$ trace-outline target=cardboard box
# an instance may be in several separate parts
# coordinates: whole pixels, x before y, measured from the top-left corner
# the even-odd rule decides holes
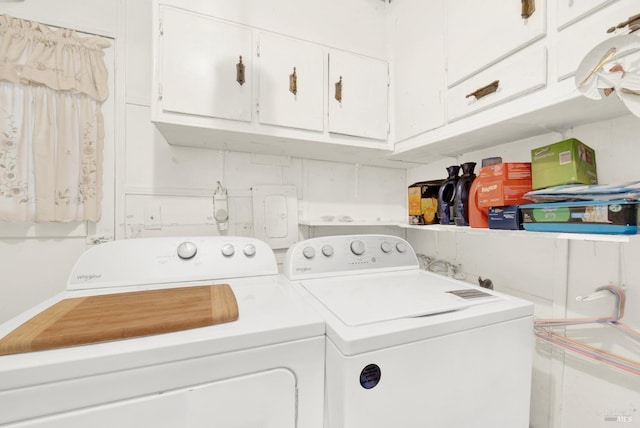
[[[516,205],[510,205],[512,206],[494,207],[489,208],[488,216],[489,229],[512,230],[518,230],[523,229],[520,208]]]
[[[409,224],[418,225],[434,224],[439,222],[438,214],[438,193],[443,180],[430,180],[411,184],[408,188],[408,204]]]
[[[522,196],[533,189],[531,180],[503,180],[499,178],[494,180],[483,178],[477,189],[477,196],[478,206],[482,208],[513,205],[532,202]]]
[[[527,204],[519,206],[521,207],[523,225],[526,230],[560,232],[619,234],[637,234],[640,221],[640,210],[638,210],[638,202],[632,202],[624,200],[614,201],[582,201]]]
[[[506,162],[504,163],[494,164],[480,168],[479,178],[500,178],[506,180],[531,180],[531,162]]]
[[[533,190],[554,186],[577,183],[588,184],[597,184],[596,160],[594,150],[575,138],[572,138],[538,148],[531,151],[532,183]]]

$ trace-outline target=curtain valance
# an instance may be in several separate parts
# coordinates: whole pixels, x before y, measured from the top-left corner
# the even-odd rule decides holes
[[[0,14],[0,80],[16,83],[46,86],[55,90],[85,94],[98,101],[104,101],[108,95],[107,78],[103,49],[111,45],[107,40],[98,36],[82,37],[73,30],[62,28],[53,30],[42,24]]]

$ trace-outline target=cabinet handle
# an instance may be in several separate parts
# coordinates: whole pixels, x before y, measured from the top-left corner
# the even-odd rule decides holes
[[[467,94],[465,98],[474,97],[477,99],[479,99],[485,96],[495,92],[498,88],[499,84],[499,80],[496,80],[491,83],[483,87],[482,87],[471,93]]]
[[[640,14],[638,14],[628,18],[627,20],[620,23],[608,29],[606,33],[611,33],[618,29],[624,28],[625,26],[629,26],[629,33],[632,33],[640,29]]]
[[[339,102],[343,101],[342,100],[342,76],[340,76],[339,81],[335,83],[335,99]]]
[[[535,0],[521,0],[522,5],[522,9],[521,14],[522,19],[527,19],[532,16],[536,9],[535,6]]]
[[[242,60],[242,56],[239,56],[239,61],[236,65],[236,81],[242,86],[245,82],[245,65],[244,65]]]
[[[293,67],[293,73],[289,75],[289,91],[295,95],[297,95],[297,74],[296,67]]]

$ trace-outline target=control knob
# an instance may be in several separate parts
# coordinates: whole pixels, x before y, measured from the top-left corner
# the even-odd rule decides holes
[[[256,248],[254,244],[247,244],[243,249],[245,256],[250,257],[254,256],[256,253]]]
[[[308,246],[303,249],[303,254],[306,259],[312,259],[315,255],[315,250],[313,247],[309,246]]]
[[[362,255],[365,251],[365,245],[363,241],[359,240],[355,240],[351,242],[350,247],[351,250],[353,254],[358,255]]]
[[[392,249],[392,247],[390,243],[386,241],[383,241],[380,247],[383,252],[386,253],[390,253]]]
[[[406,252],[407,248],[407,246],[406,244],[402,242],[398,242],[396,245],[396,248],[398,252],[402,253]]]
[[[183,241],[185,242],[180,243],[177,249],[177,254],[181,259],[186,260],[193,258],[197,254],[197,249],[196,245],[192,242],[188,241]]]
[[[231,244],[226,244],[222,246],[221,253],[226,257],[230,257],[235,253],[235,249],[233,245]]]
[[[327,257],[331,257],[334,253],[334,250],[332,246],[330,245],[324,245],[322,248],[322,254]]]

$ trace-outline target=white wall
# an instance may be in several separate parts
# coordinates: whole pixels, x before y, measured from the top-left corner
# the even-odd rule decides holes
[[[541,318],[590,317],[611,315],[613,306],[613,297],[590,302],[579,302],[574,298],[592,293],[595,288],[609,283],[625,286],[627,295],[626,312],[622,322],[640,331],[640,266],[635,262],[640,254],[640,241],[634,236],[630,242],[601,242],[557,239],[539,234],[523,232],[518,235],[464,228],[464,232],[409,231],[406,238],[422,253],[462,264],[468,281],[476,283],[478,276],[492,279],[496,289],[528,299],[534,303],[536,316]],[[633,421],[624,426],[640,426],[640,403],[640,379],[574,356],[538,343],[534,360],[531,428],[563,428],[605,426],[604,414],[618,410],[635,411]],[[506,161],[530,161],[530,150],[565,138],[574,137],[595,149],[599,183],[610,183],[640,179],[636,163],[640,156],[640,148],[637,137],[640,133],[640,118],[627,115],[619,118],[578,127],[563,134],[552,133],[437,162],[407,171],[407,184],[417,181],[446,177],[445,166],[470,161],[480,163],[482,158],[500,156]],[[600,327],[593,329],[573,327],[568,330],[573,336],[638,361],[638,345],[610,328]]]

